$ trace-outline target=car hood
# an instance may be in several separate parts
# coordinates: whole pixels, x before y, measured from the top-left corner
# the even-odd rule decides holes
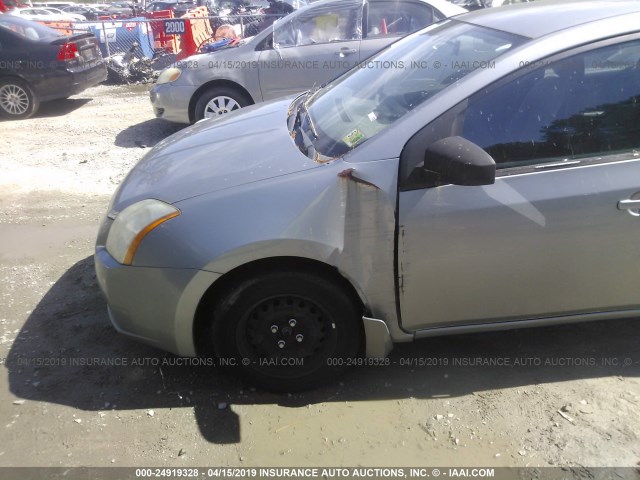
[[[289,133],[286,122],[287,111],[292,99],[285,99],[245,108],[220,118],[202,121],[175,134],[158,143],[129,173],[118,189],[113,200],[111,210],[117,212],[142,199],[153,198],[171,203],[211,192],[314,168],[320,165],[307,157],[296,147]]]

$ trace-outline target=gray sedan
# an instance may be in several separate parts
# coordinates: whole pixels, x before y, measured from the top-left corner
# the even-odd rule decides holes
[[[444,0],[328,0],[312,4],[288,15],[243,44],[211,53],[193,56],[163,71],[150,93],[155,116],[178,123],[191,123],[201,119],[221,115],[251,104],[301,92],[330,81],[399,38],[440,20],[467,11]]]
[[[333,378],[346,365],[383,361],[393,343],[440,335],[636,316],[640,315],[640,9],[636,0],[536,2],[480,11],[436,24],[404,39],[323,88],[302,95],[250,107],[221,118],[201,122],[159,143],[130,173],[116,193],[97,239],[96,268],[113,323],[120,332],[183,356],[217,356],[260,385],[281,390],[308,388]]]

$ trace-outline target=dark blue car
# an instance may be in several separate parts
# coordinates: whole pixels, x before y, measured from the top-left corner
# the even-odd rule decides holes
[[[68,36],[40,24],[15,16],[0,14],[0,116],[11,119],[23,119],[28,118],[36,113],[41,102],[69,97],[104,81],[107,75],[105,66],[95,36],[90,33],[81,33]]]

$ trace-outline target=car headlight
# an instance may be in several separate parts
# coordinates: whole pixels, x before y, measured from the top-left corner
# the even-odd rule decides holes
[[[170,67],[162,71],[157,80],[156,79],[156,84],[161,84],[170,83],[175,81],[181,76],[182,70],[174,67]]]
[[[166,203],[153,199],[147,199],[131,205],[118,213],[109,231],[106,243],[106,249],[116,261],[122,264],[131,265],[137,249],[141,242],[147,234],[166,221],[181,214],[180,210]]]

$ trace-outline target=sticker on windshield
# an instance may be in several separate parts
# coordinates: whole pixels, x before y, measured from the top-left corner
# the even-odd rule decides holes
[[[348,147],[352,148],[367,138],[365,135],[359,128],[355,128],[355,129],[345,136],[342,140]]]

